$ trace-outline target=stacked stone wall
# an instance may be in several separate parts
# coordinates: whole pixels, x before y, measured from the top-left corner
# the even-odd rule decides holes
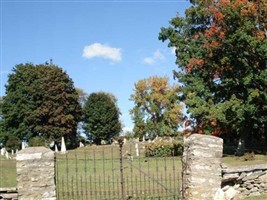
[[[18,198],[17,188],[15,187],[11,187],[7,188],[0,188],[0,199],[7,200],[17,200]]]
[[[267,164],[261,164],[259,165],[246,166],[236,167],[228,167],[224,166],[222,170],[222,189],[224,192],[232,188],[238,192],[236,193],[240,196],[257,196],[267,192]]]

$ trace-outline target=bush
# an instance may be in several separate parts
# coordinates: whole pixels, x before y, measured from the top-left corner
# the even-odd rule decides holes
[[[46,143],[45,139],[43,137],[37,136],[35,137],[33,137],[29,139],[29,146],[33,147],[42,146],[47,146]]]
[[[21,142],[19,138],[15,136],[11,135],[12,136],[8,136],[8,138],[6,142],[5,147],[7,151],[11,151],[13,148],[13,150],[20,149],[21,147]]]
[[[158,141],[151,143],[145,145],[145,153],[146,157],[154,157],[152,156],[158,157],[177,156],[182,155],[183,151],[183,145],[181,141],[167,141],[161,140],[163,141]]]
[[[250,161],[255,160],[255,155],[253,151],[252,152],[248,152],[244,154],[244,161]]]

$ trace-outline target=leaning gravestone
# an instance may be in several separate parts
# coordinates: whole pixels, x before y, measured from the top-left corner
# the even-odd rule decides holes
[[[44,147],[29,147],[31,148],[26,148],[18,152],[16,157],[17,163],[16,161],[17,175],[17,181],[18,199],[21,200],[31,200],[29,199],[36,200],[56,200],[55,174],[55,166],[54,161],[55,155],[53,151]]]
[[[184,142],[183,165],[183,182],[182,191],[183,199],[188,200],[213,200],[215,195],[216,191],[221,188],[221,162],[223,146],[223,140],[220,138],[212,136],[197,134],[193,134],[186,138],[185,138]]]

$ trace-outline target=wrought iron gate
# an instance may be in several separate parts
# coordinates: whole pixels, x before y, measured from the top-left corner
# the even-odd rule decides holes
[[[104,199],[110,200],[115,199],[120,199],[124,200],[129,199],[179,199],[181,166],[181,162],[179,157],[145,157],[141,143],[138,147],[138,152],[139,156],[136,156],[136,150],[133,143],[129,143],[123,146],[121,145],[108,145],[84,147],[73,151],[69,151],[65,154],[57,154],[56,159],[56,174],[57,196],[58,200],[66,200],[70,199],[74,200],[93,199],[91,200]]]

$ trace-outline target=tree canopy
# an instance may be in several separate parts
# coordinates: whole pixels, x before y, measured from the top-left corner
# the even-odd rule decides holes
[[[134,128],[133,130],[135,135],[141,137],[147,134],[151,137],[169,135],[175,134],[182,121],[182,108],[183,108],[178,99],[178,95],[181,89],[176,85],[171,86],[167,77],[159,77],[155,76],[147,79],[139,80],[135,85],[134,92],[131,96],[130,100],[134,101],[135,107],[130,110],[134,123]]]
[[[118,107],[116,103],[117,101],[114,95],[109,93],[101,92],[96,92],[98,93],[93,93],[89,95],[85,104],[84,109],[84,125],[83,127],[88,137],[92,135],[95,143],[100,145],[101,140],[110,141],[111,137],[118,136],[121,131],[121,123],[119,119],[120,112]]]
[[[29,63],[25,64],[19,64],[13,68],[13,73],[9,75],[6,87],[6,96],[4,97],[3,108],[2,112],[5,131],[9,135],[13,135],[21,139],[25,137],[29,139],[36,136],[40,136],[46,139],[52,139],[59,140],[63,136],[70,141],[74,141],[76,136],[77,123],[79,122],[81,115],[81,108],[78,101],[78,95],[74,87],[73,82],[65,71],[64,73],[61,68],[52,64],[44,64],[36,65]]]
[[[184,101],[193,120],[196,132],[215,135],[223,135],[227,134],[235,137],[250,138],[259,138],[266,137],[267,127],[267,64],[267,6],[266,1],[262,0],[190,0],[192,6],[186,10],[185,17],[175,16],[170,22],[170,27],[162,28],[158,38],[163,41],[169,40],[169,47],[175,48],[177,58],[176,62],[179,68],[174,74],[178,81],[183,84],[181,100]]]

